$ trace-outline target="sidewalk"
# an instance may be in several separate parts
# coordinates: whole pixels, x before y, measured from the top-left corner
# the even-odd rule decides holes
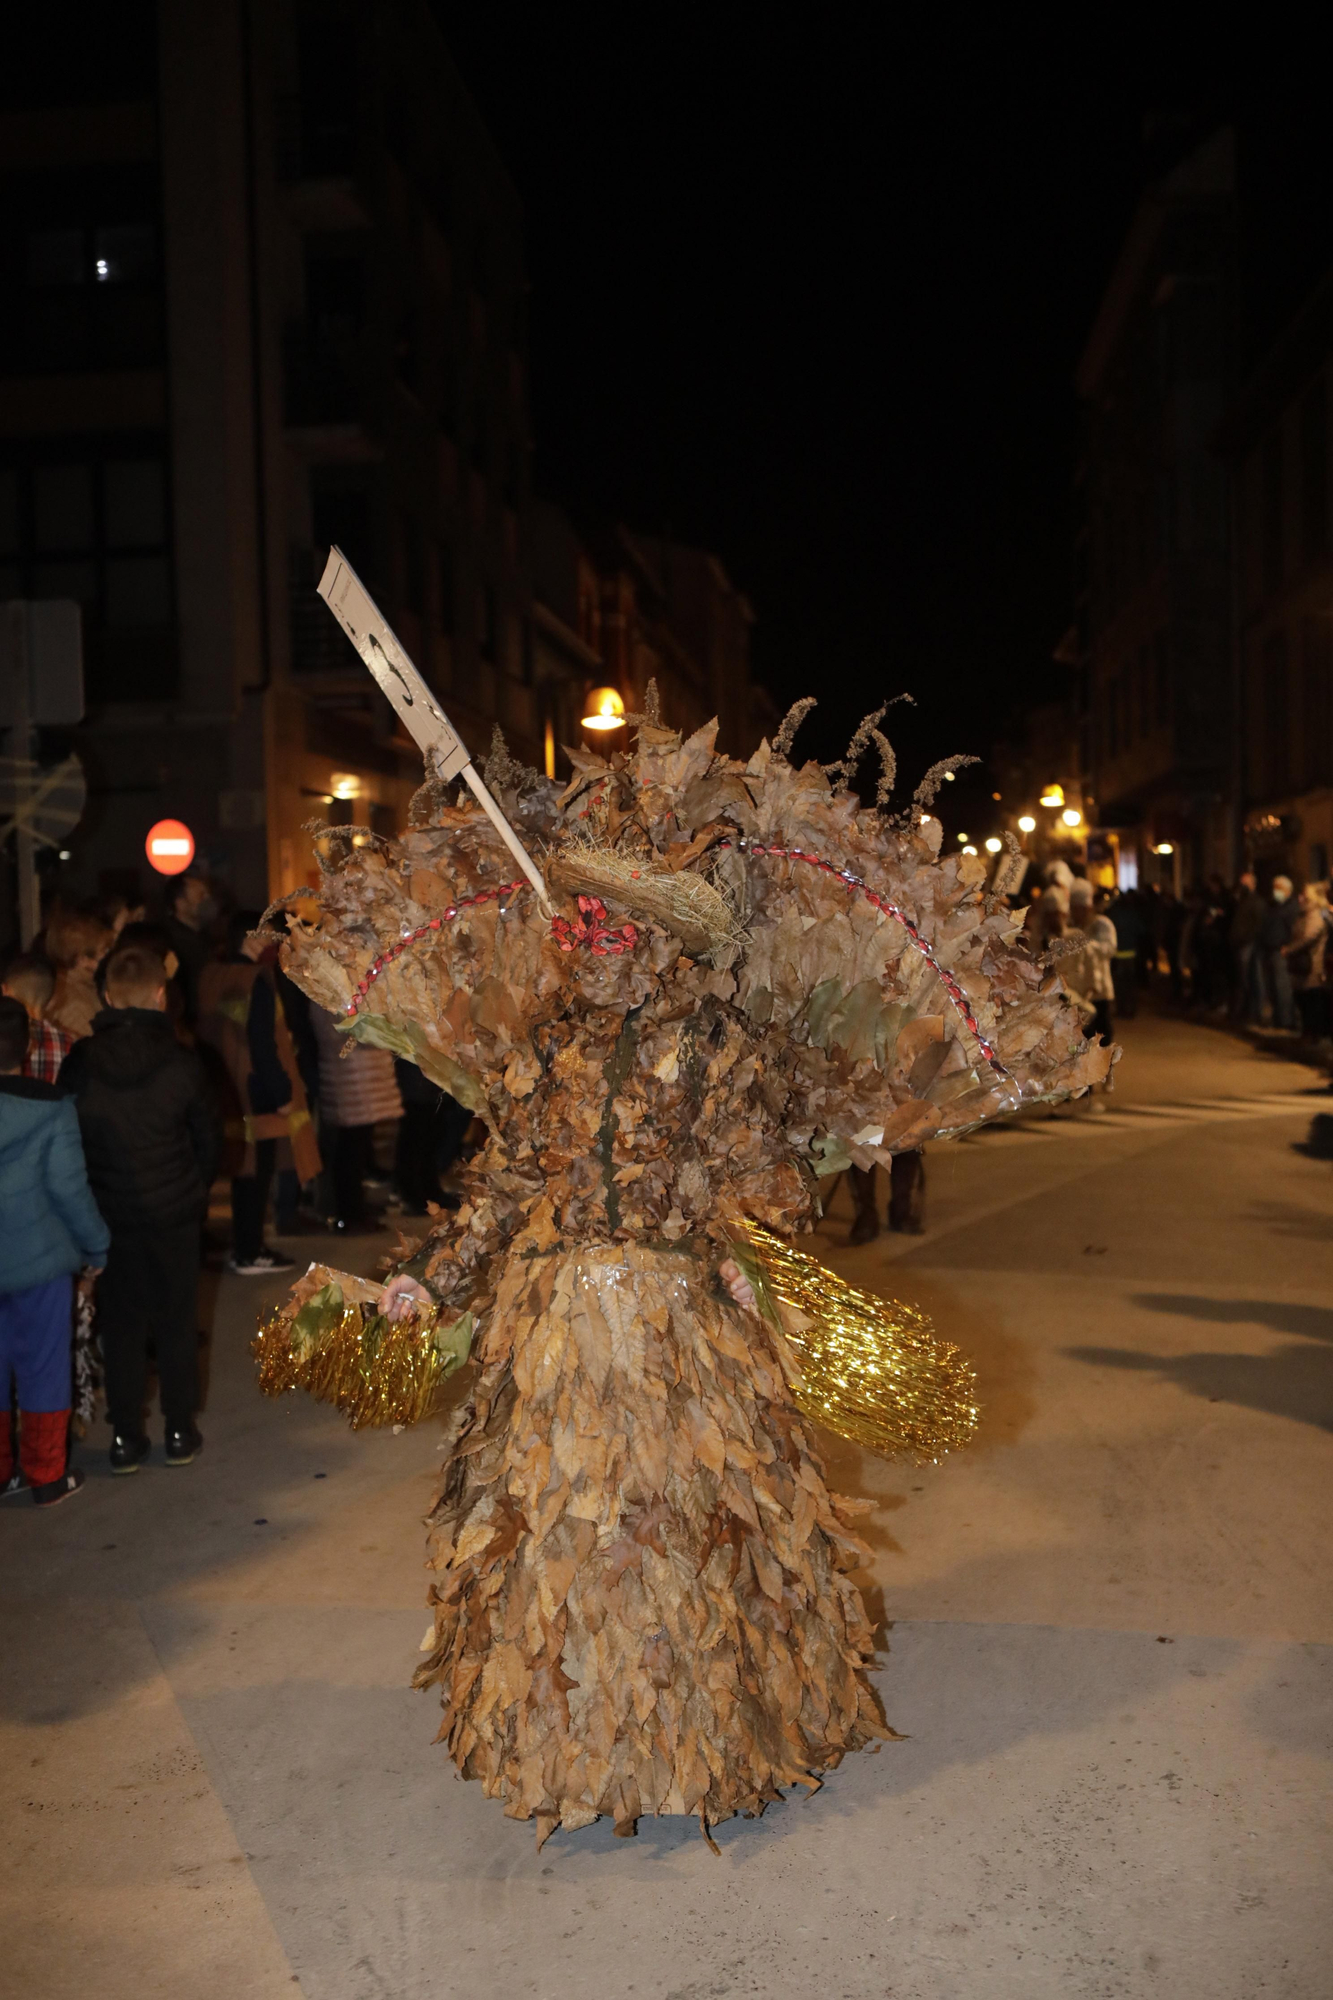
[[[889,1720],[908,1740],[848,1759],[817,1794],[720,1827],[715,1859],[691,1822],[647,1822],[630,1842],[599,1825],[536,1849],[533,1832],[456,1778],[435,1736],[438,1708],[407,1686],[426,1621],[421,1524],[438,1462],[436,1429],[353,1435],[330,1409],[257,1395],[247,1350],[256,1315],[281,1286],[223,1277],[215,1294],[205,1452],[194,1467],[111,1480],[102,1450],[81,1449],[89,1486],[51,1516],[13,1507],[0,1514],[4,1962],[13,1990],[53,2000],[133,2000],[190,1989],[206,2000],[512,2000],[621,2000],[810,2000],[1323,2000],[1328,1990],[1329,1716],[1333,1683],[1333,1186],[1328,1165],[1295,1152],[1320,1080],[1216,1030],[1147,1017],[1128,1023],[1113,1105],[1132,1116],[1022,1124],[932,1152],[927,1233],[847,1251],[845,1218],[820,1229],[816,1252],[842,1273],[920,1304],[977,1362],[984,1418],[975,1447],[935,1468],[886,1463],[829,1440],[834,1484],[872,1498],[870,1596],[885,1634],[880,1683]],[[381,1245],[354,1246],[369,1270]]]

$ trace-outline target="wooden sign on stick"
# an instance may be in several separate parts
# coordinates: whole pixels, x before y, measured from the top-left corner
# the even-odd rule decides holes
[[[550,904],[543,877],[473,764],[468,751],[346,557],[334,545],[317,589],[408,731],[422,751],[429,772],[444,782],[459,777],[465,781],[537,893],[542,908],[549,914]]]

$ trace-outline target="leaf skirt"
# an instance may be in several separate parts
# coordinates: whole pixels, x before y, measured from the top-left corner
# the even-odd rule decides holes
[[[791,1783],[813,1788],[845,1752],[889,1734],[866,1676],[873,1635],[850,1571],[867,1552],[847,1523],[859,1506],[830,1494],[810,1429],[790,1395],[793,1362],[778,1333],[732,1306],[715,1287],[709,1246],[662,1248],[620,1243],[509,1253],[479,1355],[480,1375],[454,1423],[442,1489],[429,1521],[435,1642],[415,1684],[439,1686],[445,1711],[440,1733],[458,1767],[517,1818],[536,1818],[539,1838],[610,1815],[626,1834],[644,1813],[696,1815],[706,1828],[736,1812],[759,1813]]]

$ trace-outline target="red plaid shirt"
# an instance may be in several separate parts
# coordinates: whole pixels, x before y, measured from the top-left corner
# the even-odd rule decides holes
[[[62,1062],[72,1046],[73,1036],[53,1023],[43,1020],[30,1021],[29,1045],[22,1072],[25,1076],[51,1084],[56,1083]]]

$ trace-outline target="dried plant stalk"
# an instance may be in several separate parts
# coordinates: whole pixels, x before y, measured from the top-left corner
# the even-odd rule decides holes
[[[633,916],[660,924],[683,944],[693,957],[706,958],[739,941],[740,931],[733,910],[712,882],[691,870],[674,871],[642,856],[587,844],[568,848],[547,869],[547,879],[555,888],[572,893],[592,894],[608,899]]]
[[[773,739],[773,753],[785,759],[789,756],[796,735],[805,718],[817,704],[817,697],[804,697],[792,704],[782,721]]]

